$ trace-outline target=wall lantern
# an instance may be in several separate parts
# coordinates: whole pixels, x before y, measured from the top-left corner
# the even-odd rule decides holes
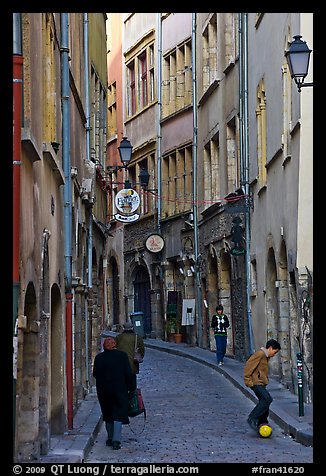
[[[119,166],[120,165],[115,165],[107,166],[107,171],[110,172],[114,170],[116,171],[119,170],[123,169],[127,170],[127,167],[130,162],[132,155],[132,146],[129,140],[125,137],[123,137],[118,148],[120,157],[120,159],[123,165]],[[124,187],[125,189],[130,188],[131,188],[131,185],[128,179],[125,182]],[[117,182],[112,182],[115,183],[119,183]]]
[[[142,188],[147,189],[149,181],[150,175],[148,171],[145,167],[142,167],[140,172],[138,176],[140,184]]]
[[[285,54],[289,66],[291,77],[295,82],[298,88],[298,91],[301,92],[301,88],[304,87],[313,86],[313,83],[304,83],[304,80],[308,73],[310,56],[312,50],[309,49],[305,41],[301,40],[302,35],[294,35],[294,40],[290,45],[289,50]]]
[[[149,189],[147,188],[148,186],[150,175],[146,167],[142,167],[140,172],[138,176],[140,185],[145,191],[150,192],[158,192],[158,190],[156,189]]]

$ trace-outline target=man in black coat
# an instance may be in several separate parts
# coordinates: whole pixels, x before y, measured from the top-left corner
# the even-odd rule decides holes
[[[128,391],[135,390],[134,381],[127,354],[125,352],[117,350],[115,338],[110,336],[104,340],[104,351],[96,355],[93,368],[93,375],[96,380],[96,384],[97,394],[103,416],[106,426],[108,437],[106,444],[116,450],[121,448],[121,442],[122,424],[129,424],[128,409]]]

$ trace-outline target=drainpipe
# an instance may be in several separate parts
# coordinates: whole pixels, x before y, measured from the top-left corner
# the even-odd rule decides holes
[[[195,266],[195,283],[196,303],[197,345],[202,347],[202,308],[201,304],[202,302],[201,289],[199,265],[198,229],[197,202],[197,134],[198,130],[197,125],[197,102],[196,79],[196,13],[192,13],[192,96],[193,118],[193,197],[193,209],[194,231],[194,244]]]
[[[162,188],[161,179],[161,144],[162,140],[161,129],[162,102],[162,26],[161,13],[157,13],[157,30],[158,52],[157,79],[157,93],[158,97],[157,120],[157,181],[158,191],[157,214],[157,227],[158,233],[160,233],[161,225],[161,192]]]
[[[68,38],[69,32],[68,17],[68,13],[61,13],[61,45],[60,49],[61,57],[61,72],[62,94],[61,100],[62,106],[62,147],[63,169],[65,178],[64,191],[64,237],[65,281],[66,303],[66,372],[68,429],[73,429],[73,371],[72,344],[73,340],[72,323],[72,304],[73,300],[72,285],[72,232],[71,228],[72,218],[71,187],[72,189],[71,178],[70,147],[70,117],[69,88],[69,57]]]
[[[86,160],[89,164],[90,156],[90,118],[89,95],[89,52],[88,47],[89,33],[88,26],[89,22],[88,17],[88,13],[84,13],[84,27],[83,31],[84,39],[84,74],[85,96],[85,104],[86,126]],[[86,370],[86,386],[88,389],[89,383],[89,360],[88,358],[89,354],[88,350],[89,342],[88,315],[88,302],[86,296],[85,315],[85,346],[86,364],[85,362]],[[88,238],[88,262],[89,263],[92,250],[92,237]],[[92,210],[90,207],[89,214],[89,234],[92,235]],[[91,271],[88,271],[88,287],[92,287],[91,275],[92,275]],[[91,243],[91,247],[89,247],[90,241]],[[90,269],[88,263],[88,269]]]
[[[249,342],[249,351],[251,355],[254,351],[251,312],[251,280],[250,269],[251,265],[250,258],[250,202],[249,195],[250,191],[249,186],[249,156],[248,103],[248,13],[239,13],[239,32],[240,40],[239,44],[241,45],[239,67],[239,77],[240,83],[239,87],[240,95],[240,120],[241,128],[240,157],[241,169],[243,173],[242,181],[244,188],[246,200],[245,223],[245,231],[246,251],[245,255],[246,265],[246,300]]]
[[[16,408],[16,391],[17,369],[17,329],[18,305],[20,289],[20,275],[19,271],[20,263],[20,178],[21,156],[21,138],[22,116],[22,99],[23,67],[22,44],[22,36],[21,13],[13,13],[13,346],[14,350],[13,361],[13,446],[15,446]]]

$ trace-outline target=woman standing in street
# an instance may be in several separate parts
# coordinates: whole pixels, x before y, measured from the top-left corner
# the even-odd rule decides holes
[[[106,444],[116,450],[121,449],[121,444],[122,424],[129,424],[128,409],[129,400],[128,392],[135,389],[134,381],[128,358],[125,352],[117,350],[115,338],[110,336],[103,341],[104,351],[97,354],[94,361],[93,374],[96,380],[96,386],[98,398],[105,423],[108,436]]]

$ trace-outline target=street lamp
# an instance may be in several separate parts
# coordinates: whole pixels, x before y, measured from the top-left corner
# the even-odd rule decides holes
[[[120,159],[123,165],[115,165],[107,166],[107,171],[110,172],[113,170],[117,171],[123,169],[127,170],[127,167],[130,162],[132,154],[132,146],[129,140],[125,137],[123,137],[118,148],[120,157]],[[124,183],[124,187],[127,188],[131,188],[131,183],[130,185],[129,179],[126,179]],[[111,182],[114,183],[119,183],[117,182]]]
[[[148,171],[145,167],[142,167],[140,172],[138,176],[140,184],[142,188],[147,189],[149,181],[150,175]]]
[[[297,85],[299,93],[301,89],[303,87],[313,86],[313,83],[304,83],[304,80],[308,73],[309,63],[311,51],[308,47],[305,41],[301,40],[302,35],[294,35],[294,40],[290,45],[289,50],[285,54],[289,66],[291,77]]]
[[[146,167],[143,166],[138,176],[140,184],[143,189],[148,192],[156,192],[159,190],[155,189],[149,189],[147,188],[148,186],[150,175]]]
[[[124,136],[121,142],[120,141],[120,145],[118,148],[120,156],[121,162],[123,163],[123,167],[119,167],[121,168],[125,168],[126,169],[131,159],[132,153],[132,146],[129,140],[125,137]]]

